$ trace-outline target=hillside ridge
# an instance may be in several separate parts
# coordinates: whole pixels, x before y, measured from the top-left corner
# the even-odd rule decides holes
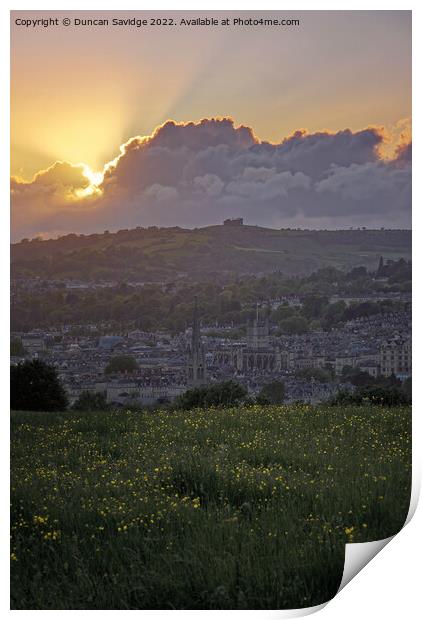
[[[327,265],[347,269],[360,264],[374,269],[381,255],[386,259],[411,258],[411,230],[365,229],[333,230],[277,229],[246,225],[238,226],[214,225],[201,228],[188,229],[178,227],[160,228],[156,227],[127,229],[116,231],[81,235],[69,234],[56,239],[23,241],[11,245],[12,277],[39,277],[56,279],[153,280],[170,280],[184,277],[196,279],[214,274],[259,274],[280,271],[293,275],[304,275]]]

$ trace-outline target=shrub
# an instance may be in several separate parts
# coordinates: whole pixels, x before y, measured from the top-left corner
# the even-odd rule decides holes
[[[283,382],[273,381],[263,386],[263,387],[257,397],[257,403],[261,405],[275,405],[284,403],[285,397],[285,386]]]
[[[345,391],[340,391],[329,401],[331,405],[377,405],[387,407],[406,405],[411,404],[411,397],[402,389],[394,386],[388,387],[372,387],[360,388],[353,392]]]
[[[200,387],[191,389],[180,395],[175,401],[175,408],[187,410],[200,407],[226,407],[235,406],[241,404],[247,396],[247,390],[235,381],[230,380],[225,382],[219,383],[213,385]]]
[[[102,393],[92,393],[87,391],[83,391],[75,402],[72,406],[72,409],[76,411],[99,411],[104,410],[108,407],[105,395]]]

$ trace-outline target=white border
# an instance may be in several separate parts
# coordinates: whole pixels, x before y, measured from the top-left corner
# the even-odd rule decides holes
[[[419,587],[420,558],[416,550],[422,531],[422,511],[418,510],[411,522],[370,565],[325,607],[320,618],[354,619],[357,614],[368,618],[375,614],[387,618],[414,618],[419,610]],[[0,8],[1,84],[9,83],[9,10],[222,10],[281,10],[285,11],[316,10],[402,10],[413,10],[413,107],[415,111],[421,110],[420,83],[415,67],[421,72],[420,57],[420,43],[421,35],[418,3],[382,1],[343,3],[340,8],[335,1],[315,3],[309,1],[283,6],[276,2],[234,1],[229,4],[221,0],[205,2],[200,6],[193,2],[163,2],[159,0],[143,2],[119,0],[118,4],[107,0],[86,2],[80,0],[64,3],[49,1],[41,1],[35,6],[30,2],[8,2]],[[7,611],[9,604],[8,579],[9,564],[8,511],[8,484],[9,426],[8,421],[9,399],[9,357],[8,353],[9,327],[8,293],[9,289],[9,215],[7,206],[9,202],[9,99],[3,96],[1,120],[1,185],[0,231],[1,236],[0,251],[2,286],[4,301],[0,308],[0,319],[3,331],[4,350],[0,358],[0,366],[3,431],[1,435],[3,441],[1,479],[4,502],[1,545],[2,609]],[[420,488],[421,468],[421,424],[419,410],[421,396],[415,391],[414,397],[413,466],[413,491],[412,504]],[[420,224],[421,193],[419,175],[415,175],[413,182],[413,227],[415,234],[413,260],[415,274],[421,274],[422,256],[418,247]],[[228,618],[234,615],[245,617],[287,617],[284,613],[277,611],[271,612],[245,611],[223,612],[218,613],[220,618]],[[413,324],[414,338],[414,376],[420,376],[419,347],[421,340],[421,329],[417,317]],[[418,115],[412,120],[416,144],[413,151],[414,169],[418,171],[420,126]],[[417,276],[414,282],[414,317],[420,316],[421,306],[421,285]],[[122,611],[65,611],[73,617],[86,613],[95,614],[120,615]],[[169,612],[142,611],[143,617],[160,619],[166,617]],[[199,613],[214,616],[217,612],[173,611],[180,617],[195,616]],[[10,613],[35,615],[54,614],[63,612],[33,611],[15,611]]]

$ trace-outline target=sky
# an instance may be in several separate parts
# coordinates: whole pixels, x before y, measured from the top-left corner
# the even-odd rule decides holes
[[[11,120],[12,238],[81,233],[153,225],[199,226],[217,223],[224,217],[244,216],[247,223],[278,227],[343,228],[351,226],[410,227],[411,133],[411,15],[409,11],[278,12],[246,13],[240,17],[279,17],[300,19],[300,26],[282,27],[101,27],[91,26],[25,27],[15,25],[16,18],[76,17],[84,19],[146,17],[158,14],[143,12],[80,12],[14,11],[11,16]],[[177,20],[202,16],[199,11],[167,14]],[[206,12],[209,17],[232,18],[239,14]]]

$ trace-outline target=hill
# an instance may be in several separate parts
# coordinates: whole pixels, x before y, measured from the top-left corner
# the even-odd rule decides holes
[[[386,259],[411,258],[411,230],[327,230],[273,229],[255,226],[230,226],[218,225],[198,229],[166,228],[139,228],[109,233],[82,235],[70,234],[54,240],[25,240],[11,245],[11,263],[12,277],[38,277],[46,279],[75,279],[147,281],[166,281],[184,277],[195,280],[221,275],[259,274],[280,271],[290,275],[304,275],[326,266],[349,268],[360,265],[372,268],[376,266],[381,255]]]

